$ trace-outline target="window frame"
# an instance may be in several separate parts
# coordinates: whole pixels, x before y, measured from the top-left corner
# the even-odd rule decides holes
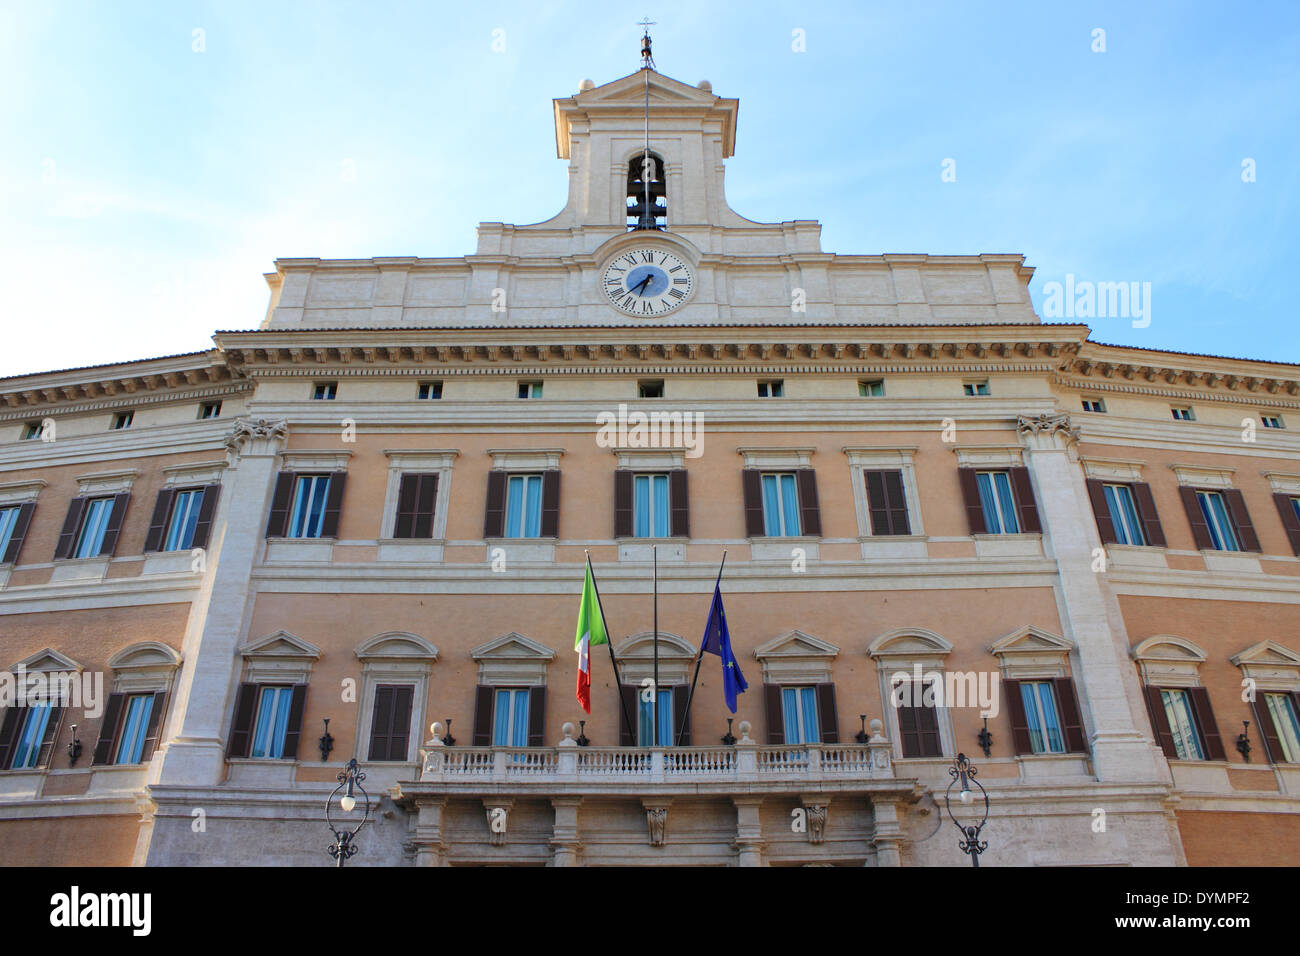
[[[318,401],[331,401],[337,399],[338,387],[338,381],[313,382],[311,400]]]
[[[966,397],[987,397],[991,395],[991,388],[989,378],[971,379],[963,381],[963,392]]]
[[[506,477],[503,509],[502,538],[512,540],[534,540],[542,538],[541,530],[545,481],[544,472],[509,472]],[[515,509],[511,507],[511,489],[517,480],[522,482],[519,501]],[[512,534],[512,515],[518,515],[519,534]],[[536,482],[536,498],[528,497],[532,481]],[[529,526],[535,522],[537,529],[536,535],[526,533]],[[530,513],[530,502],[536,501],[535,519]],[[516,509],[522,503],[523,514],[519,516]]]
[[[761,470],[760,475],[760,490],[762,498],[764,521],[764,537],[803,537],[803,525],[799,494],[797,470],[779,471]],[[777,511],[780,527],[774,533],[768,506],[767,484],[769,478],[777,479],[775,486],[777,490]],[[792,532],[787,526],[787,516],[785,481],[787,477],[794,492],[793,517],[798,527]]]
[[[1106,503],[1117,545],[1150,547],[1143,523],[1143,517],[1133,491],[1132,483],[1122,482],[1102,481],[1103,496]],[[1128,497],[1126,502],[1119,501],[1121,491]],[[1134,537],[1138,540],[1121,540],[1121,538],[1130,539]],[[1127,505],[1127,509],[1116,505]]]
[[[535,400],[543,398],[544,392],[544,380],[521,380],[517,382],[517,388],[516,395],[518,400]]]
[[[221,400],[206,402],[201,402],[199,406],[197,420],[210,420],[220,417],[222,406]]]
[[[109,430],[124,430],[132,426],[134,418],[134,409],[115,413],[112,420]]]
[[[438,401],[443,399],[444,380],[429,380],[417,382],[417,401]]]
[[[672,537],[672,519],[673,503],[671,474],[667,471],[633,471],[632,484],[633,538],[652,539],[664,539]],[[656,479],[662,481],[664,489],[665,506],[662,516],[657,513],[654,506],[657,496],[655,492]],[[641,534],[638,529],[641,522],[641,502],[645,503],[647,534]],[[647,482],[647,493],[643,496],[640,492],[641,482],[644,478]],[[664,534],[656,534],[658,521],[662,517]]]
[[[861,379],[858,381],[859,393],[859,397],[868,398],[885,397],[885,383],[883,378],[877,379]],[[879,386],[879,392],[872,391],[872,386]]]
[[[1028,731],[1033,755],[1046,755],[1063,756],[1069,753],[1066,745],[1064,722],[1062,718],[1061,706],[1053,679],[1037,678],[1025,678],[1017,681],[1025,711]],[[1042,707],[1042,691],[1044,687],[1050,696],[1055,724],[1054,728],[1059,749],[1048,746],[1050,729],[1047,724],[1046,715]],[[1033,688],[1030,695],[1033,705],[1032,713],[1025,698],[1024,690],[1027,687]]]
[[[1082,410],[1087,412],[1096,413],[1106,413],[1107,409],[1103,398],[1095,398],[1081,397]]]
[[[1193,407],[1189,406],[1170,406],[1173,420],[1178,421],[1189,421],[1194,422],[1196,419]]]
[[[285,760],[284,749],[287,739],[289,715],[292,711],[294,684],[267,682],[256,682],[258,690],[249,731],[248,760]],[[283,701],[284,724],[280,731],[278,740],[267,741],[275,746],[270,749],[279,749],[279,754],[264,753],[260,755],[256,753],[267,691],[277,691],[271,714],[273,718],[280,718],[280,702]],[[269,733],[275,733],[275,726],[268,717],[267,728]]]
[[[1005,468],[975,468],[976,484],[984,514],[985,534],[994,535],[1009,535],[1025,533],[1021,530],[1019,510],[1010,470]],[[1014,527],[1007,531],[1006,517],[1003,512],[1006,503],[1002,500],[1001,489],[996,487],[993,479],[989,477],[990,495],[986,500],[981,480],[987,476],[1000,476],[1006,485],[1006,494],[1010,501],[1010,516]],[[988,500],[992,500],[995,507],[995,516],[998,520],[998,530],[991,530],[990,516],[988,506]]]
[[[1261,423],[1263,427],[1275,430],[1285,429],[1286,427],[1284,420],[1280,415],[1270,414],[1261,414]]]
[[[23,713],[16,729],[6,765],[0,769],[15,771],[34,771],[41,770],[40,757],[44,739],[49,729],[49,722],[62,708],[52,700],[43,700],[36,704],[29,704],[21,709]],[[30,736],[33,742],[29,751],[30,761],[18,766],[17,761],[20,748],[28,738],[32,719],[39,709],[41,722],[38,731]]]
[[[293,490],[286,519],[284,540],[317,540],[323,538],[323,528],[333,474],[326,472],[294,472]],[[315,533],[294,533],[300,514],[303,518],[301,532],[308,532],[306,522],[312,519],[310,513],[299,512],[303,497],[302,490],[304,482],[312,482],[308,506],[315,497],[317,489],[321,488],[319,496],[320,507],[315,517]]]
[[[82,560],[101,556],[104,542],[116,498],[114,494],[86,496],[86,502],[78,521],[78,526],[68,558],[76,560]],[[87,532],[92,509],[96,504],[102,504],[102,521],[98,527],[94,546],[89,554],[81,554],[88,540]]]
[[[1216,551],[1231,552],[1244,552],[1227,499],[1220,489],[1196,488],[1195,494],[1213,544]],[[1212,496],[1221,508],[1221,513],[1216,513],[1207,505]],[[1232,547],[1224,547],[1223,542],[1225,530]]]
[[[757,397],[761,399],[775,399],[784,398],[784,379],[762,379],[757,381],[756,385]]]
[[[1195,708],[1189,692],[1190,688],[1178,687],[1158,687],[1175,749],[1177,755],[1175,759],[1204,761],[1208,759],[1203,729],[1196,717]],[[1185,748],[1181,745],[1187,738],[1185,729],[1191,729],[1190,740],[1195,744],[1196,754],[1191,756],[1184,752]],[[1181,702],[1184,713],[1176,716],[1171,710],[1171,703],[1176,699]],[[1185,717],[1188,728],[1175,725],[1174,716]]]
[[[638,390],[638,398],[643,399],[661,399],[665,397],[666,391],[665,379],[655,379],[653,380],[639,380],[637,384]],[[658,394],[646,394],[647,389],[653,391],[657,389]]]

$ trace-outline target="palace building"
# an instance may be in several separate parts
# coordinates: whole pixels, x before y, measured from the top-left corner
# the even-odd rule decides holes
[[[1099,344],[1084,324],[1042,322],[1027,291],[1033,271],[1022,256],[825,253],[816,220],[753,223],[727,206],[723,172],[737,145],[738,102],[646,69],[553,101],[557,153],[571,173],[564,209],[541,224],[481,223],[475,253],[456,258],[278,259],[265,318],[255,330],[216,332],[208,351],[0,379],[0,669],[0,832],[7,864],[333,865],[323,807],[347,761],[359,761],[372,810],[349,865],[970,865],[944,804],[956,756],[967,755],[989,799],[984,865],[1300,864],[1300,365]],[[577,704],[574,633],[589,554],[618,664],[601,645],[591,648],[591,714]],[[746,691],[728,713],[719,658],[706,654],[693,698],[688,689],[724,551],[721,593]],[[958,802],[952,814],[979,822],[984,801]]]

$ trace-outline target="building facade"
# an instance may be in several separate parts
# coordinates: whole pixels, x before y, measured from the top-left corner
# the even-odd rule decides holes
[[[943,800],[956,754],[971,756],[990,799],[987,864],[1300,864],[1300,441],[1300,366],[1097,344],[1084,324],[1044,324],[1033,310],[1023,256],[838,255],[821,251],[818,222],[751,223],[726,205],[723,163],[735,150],[738,102],[645,70],[554,102],[557,154],[569,163],[569,200],[555,218],[534,225],[480,224],[477,252],[463,257],[276,261],[267,316],[256,331],[218,331],[208,352],[0,379],[0,665],[10,671],[0,723],[0,832],[8,863],[146,865],[331,864],[322,804],[343,764],[356,757],[374,806],[353,865],[966,865]],[[619,665],[592,648],[592,713],[578,707],[572,641],[586,558],[591,558]],[[732,639],[749,687],[729,724],[717,658],[708,656],[688,702],[697,649],[724,552],[722,587]],[[657,563],[658,684],[652,581]],[[642,133],[649,88],[651,152]]]

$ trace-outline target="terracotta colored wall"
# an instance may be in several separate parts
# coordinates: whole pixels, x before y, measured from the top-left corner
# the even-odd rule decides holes
[[[0,821],[0,846],[6,849],[0,856],[0,866],[130,866],[138,837],[139,817],[132,815],[115,816],[78,816]]]
[[[1188,866],[1272,866],[1293,865],[1300,857],[1300,815],[1281,813],[1250,813],[1199,811],[1178,811],[1176,815]]]

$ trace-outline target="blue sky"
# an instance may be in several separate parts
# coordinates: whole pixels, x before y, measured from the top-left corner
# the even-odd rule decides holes
[[[213,330],[257,327],[269,301],[264,278],[277,257],[459,256],[473,252],[478,221],[536,222],[563,205],[568,173],[554,153],[551,97],[572,94],[584,76],[603,84],[639,66],[637,19],[651,15],[660,72],[741,100],[736,156],[727,163],[728,202],[755,220],[819,219],[829,253],[1023,253],[1037,270],[1031,289],[1041,314],[1044,282],[1065,280],[1151,282],[1151,325],[1136,330],[1127,319],[1094,319],[1096,341],[1300,362],[1293,289],[1300,249],[1300,3],[660,3],[649,6],[557,2],[508,4],[51,2],[0,7],[0,319],[5,331],[0,376],[204,349]],[[956,182],[941,181],[943,160],[955,160]],[[1105,53],[1092,51],[1096,28],[1105,29]],[[1241,181],[1245,159],[1254,160],[1256,181]],[[794,30],[804,30],[805,51],[792,50]],[[504,30],[504,52],[493,51],[494,30]]]

